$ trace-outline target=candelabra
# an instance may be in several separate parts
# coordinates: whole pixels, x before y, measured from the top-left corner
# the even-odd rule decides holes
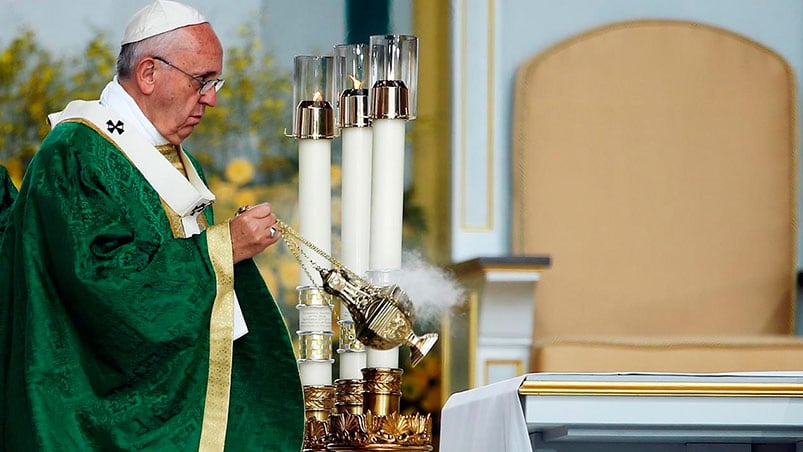
[[[399,345],[409,345],[412,365],[418,365],[437,340],[437,334],[416,335],[413,330],[414,308],[403,289],[393,284],[393,275],[401,270],[403,193],[404,185],[404,139],[406,122],[415,118],[417,71],[417,37],[401,35],[370,36],[370,44],[335,45],[333,57],[296,57],[294,95],[294,137],[299,139],[299,173],[300,233],[279,221],[286,244],[302,266],[302,282],[299,286],[299,365],[304,388],[306,421],[303,451],[431,451],[432,420],[429,415],[400,415],[402,371],[398,362]],[[330,140],[336,136],[335,128],[342,135],[342,263],[330,255]],[[332,296],[341,301],[338,323],[340,336],[338,351],[340,378],[331,385]],[[365,74],[366,57],[371,71]],[[329,127],[336,116],[337,127]]]

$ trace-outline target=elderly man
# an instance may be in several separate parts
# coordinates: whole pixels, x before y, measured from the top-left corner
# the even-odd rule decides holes
[[[0,439],[3,450],[185,450],[300,451],[303,433],[302,390],[290,338],[281,314],[251,258],[280,240],[271,206],[265,203],[246,209],[229,221],[214,223],[210,206],[215,196],[207,189],[200,167],[180,145],[202,119],[206,108],[216,106],[223,59],[222,45],[206,18],[193,8],[172,1],[158,0],[135,14],[124,32],[115,79],[107,85],[96,102],[75,101],[49,118],[52,129],[29,166],[19,193],[9,211],[0,259]]]

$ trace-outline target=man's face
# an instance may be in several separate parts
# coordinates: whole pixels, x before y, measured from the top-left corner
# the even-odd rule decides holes
[[[223,52],[220,42],[209,24],[202,24],[182,28],[177,38],[178,44],[171,47],[167,55],[156,55],[161,59],[153,59],[154,73],[157,80],[147,106],[142,110],[161,134],[173,144],[179,144],[190,135],[203,116],[207,106],[214,107],[217,101],[214,87],[208,88],[202,96],[199,92],[201,85],[200,80],[212,80],[221,76],[223,57]]]

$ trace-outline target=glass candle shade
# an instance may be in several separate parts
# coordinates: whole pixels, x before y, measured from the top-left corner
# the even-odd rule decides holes
[[[369,106],[368,102],[369,92],[367,82],[368,46],[364,44],[341,44],[334,47],[334,57],[335,91],[337,95],[336,112],[337,125],[342,128],[357,127],[369,127]]]
[[[329,139],[335,137],[337,133],[335,125],[333,104],[334,94],[334,59],[330,56],[296,56],[294,60],[293,95],[292,136],[301,139]]]
[[[371,88],[369,95],[370,115],[371,119],[392,119],[397,118],[413,120],[416,115],[416,102],[418,71],[418,37],[409,35],[375,35],[370,37],[369,58],[369,81]]]

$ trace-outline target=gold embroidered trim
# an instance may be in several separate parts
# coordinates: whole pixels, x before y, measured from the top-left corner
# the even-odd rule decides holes
[[[163,208],[165,215],[169,222],[174,239],[175,238],[185,238],[187,237],[185,233],[183,224],[180,216],[173,211],[162,198],[160,198],[161,204]]]
[[[213,225],[207,231],[208,254],[216,275],[217,290],[210,321],[209,373],[202,429],[199,447],[200,451],[224,451],[229,407],[232,363],[234,283],[232,247],[229,222]]]
[[[185,164],[180,154],[179,147],[175,145],[169,144],[167,145],[154,146],[173,166],[178,171],[186,178],[189,178]],[[185,238],[187,237],[181,216],[171,209],[163,199],[162,201],[163,209],[169,221],[175,238]],[[198,225],[200,231],[204,231],[208,226],[205,216],[202,212],[197,215],[195,220]]]

